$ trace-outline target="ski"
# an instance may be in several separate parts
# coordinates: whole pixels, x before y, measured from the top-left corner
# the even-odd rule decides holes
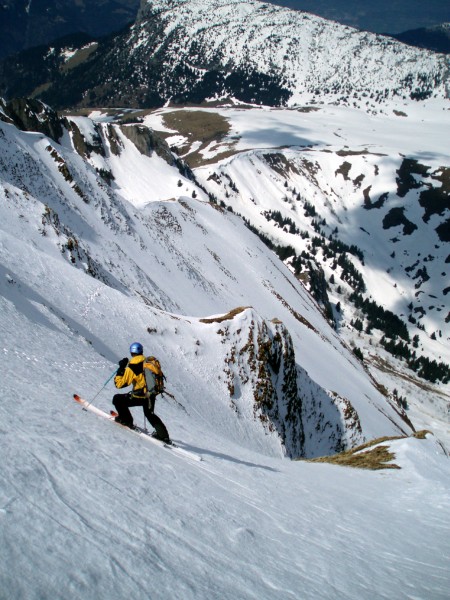
[[[152,441],[156,441],[166,446],[178,447],[174,442],[170,440],[171,441],[166,442],[155,437],[146,429],[140,427],[134,424],[132,428],[119,422],[118,424],[129,429],[142,433],[151,437]],[[110,410],[111,417],[115,420],[119,415],[116,411]]]
[[[82,398],[77,394],[73,394],[73,399],[83,407],[83,410],[88,410],[99,416],[108,420],[121,427],[126,429],[142,438],[143,439],[158,446],[169,450],[175,454],[196,461],[203,461],[202,457],[196,454],[178,446],[172,442],[170,444],[157,439],[151,436],[149,432],[137,426],[130,428],[115,421],[117,413],[111,410],[109,414],[93,405],[86,400]]]

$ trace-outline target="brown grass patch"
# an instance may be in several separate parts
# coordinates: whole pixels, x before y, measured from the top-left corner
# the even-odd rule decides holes
[[[401,439],[405,439],[409,436],[397,436],[395,437],[382,437],[371,441],[347,451],[335,455],[306,460],[305,462],[318,463],[327,463],[356,468],[372,470],[391,469],[401,469],[401,467],[392,462],[395,458],[395,454],[389,451],[389,445],[380,445],[387,441],[392,441]],[[432,433],[427,430],[422,430],[414,433],[411,437],[418,439],[425,439],[427,435]]]
[[[238,307],[232,310],[226,314],[218,317],[206,318],[200,319],[200,322],[208,324],[215,323],[220,323],[227,320],[231,320],[237,315],[241,313],[245,310],[252,307]]]
[[[40,85],[34,89],[30,96],[33,98],[37,97],[44,92],[51,88],[52,84],[53,83],[48,82]]]
[[[185,147],[180,149],[181,154],[186,153],[194,142],[201,142],[201,146],[193,152],[187,154],[182,158],[193,168],[210,163],[214,163],[236,153],[234,147],[235,141],[231,141],[226,144],[224,143],[225,137],[229,134],[231,127],[228,120],[220,114],[204,110],[174,110],[163,115],[163,122],[166,127],[177,132],[188,140]],[[212,159],[204,159],[201,153],[212,142],[216,142],[217,148],[211,148],[218,153]],[[225,144],[223,151],[219,152],[221,143]]]
[[[214,140],[219,140],[229,133],[230,129],[230,124],[223,116],[217,113],[213,112],[197,110],[175,110],[164,114],[163,119],[165,125],[169,128],[177,131],[182,135],[192,141],[210,142]]]
[[[414,437],[418,439],[425,439],[427,434],[431,434],[432,433],[428,430],[420,430],[422,431],[415,432],[412,437]]]
[[[85,47],[80,49],[69,59],[60,67],[60,72],[65,73],[73,69],[81,64],[86,61],[93,52],[95,52],[98,46],[97,42],[89,44]]]
[[[385,445],[379,445],[386,441],[401,439],[405,436],[399,436],[397,437],[384,437],[373,440],[350,450],[331,456],[326,456],[308,460],[305,462],[320,463],[327,463],[356,468],[372,470],[391,469],[400,469],[401,467],[392,462],[395,458],[395,454],[389,451],[389,446]]]

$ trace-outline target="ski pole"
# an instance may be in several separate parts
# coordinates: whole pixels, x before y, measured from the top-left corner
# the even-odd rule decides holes
[[[84,408],[83,406],[83,410],[87,410],[87,409],[99,395],[110,381],[116,374],[117,373],[117,369],[115,369],[115,370],[103,385],[102,387],[92,399]]]

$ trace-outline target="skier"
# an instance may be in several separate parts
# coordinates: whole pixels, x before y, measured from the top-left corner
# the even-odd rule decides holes
[[[124,358],[119,361],[119,367],[114,379],[115,386],[120,389],[133,384],[133,390],[124,394],[116,394],[113,398],[113,403],[119,415],[114,420],[133,429],[133,418],[129,408],[136,406],[142,406],[145,416],[155,430],[153,437],[170,444],[169,434],[163,422],[154,412],[156,396],[150,389],[148,394],[147,389],[143,366],[145,359],[143,352],[143,346],[138,342],[133,342],[130,347],[131,360]]]

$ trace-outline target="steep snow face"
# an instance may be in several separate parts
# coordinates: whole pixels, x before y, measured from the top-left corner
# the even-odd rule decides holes
[[[199,79],[202,73],[220,68],[228,72],[254,71],[278,79],[279,87],[288,90],[288,103],[292,105],[309,98],[330,96],[345,102],[365,100],[372,104],[390,96],[425,98],[431,96],[447,97],[448,93],[448,62],[444,56],[412,48],[385,37],[357,30],[305,13],[251,0],[175,1],[156,0],[144,3],[128,40],[131,57],[140,55],[146,48],[156,55],[162,52],[168,74],[181,66],[198,69]],[[155,23],[159,28],[155,38]]]
[[[77,597],[87,600],[164,600],[169,595],[187,600],[256,600],[281,600],[301,598],[335,600],[336,595],[351,600],[410,595],[421,598],[446,599],[449,585],[447,527],[450,516],[450,461],[433,436],[391,442],[393,460],[402,470],[364,471],[281,459],[280,442],[250,419],[237,418],[221,388],[214,357],[231,348],[215,330],[216,326],[159,312],[95,280],[58,257],[54,259],[11,231],[0,233],[1,264],[8,268],[0,271],[0,316],[3,369],[0,386],[2,468],[0,472],[0,575],[3,595],[10,600]],[[132,433],[85,412],[69,398],[73,389],[93,399],[135,337],[160,356],[175,400],[157,399],[157,413],[164,419],[174,440],[205,459],[201,462],[186,461],[141,440]],[[108,411],[114,388],[110,383],[95,400],[95,404]],[[142,410],[134,409],[136,423],[142,424]],[[143,336],[146,327],[154,328],[152,334]],[[249,310],[240,319],[252,319]]]
[[[221,405],[242,443],[247,443],[241,427],[242,414],[256,421],[262,434],[267,430],[267,453],[283,451],[294,457],[305,452],[316,457],[319,448],[331,452],[375,436],[411,431],[401,412],[382,396],[355,357],[343,345],[306,292],[285,266],[234,216],[203,201],[186,198],[144,204],[140,196],[135,197],[136,207],[124,200],[123,184],[108,186],[93,167],[71,149],[69,132],[62,147],[39,134],[21,134],[12,125],[1,124],[3,220],[3,259],[6,297],[25,298],[69,325],[69,332],[82,331],[82,337],[105,356],[117,358],[124,336],[155,342],[151,321],[158,320],[159,311],[195,317],[225,313],[237,306],[252,306],[255,313],[214,334],[210,352],[202,352],[208,325],[197,326],[196,343],[186,342],[179,332],[174,345],[189,356],[185,368],[191,379],[190,394]],[[137,152],[120,137],[120,129],[112,126],[115,136],[105,137],[104,159],[113,173],[121,173],[115,162],[118,155],[138,179],[144,163],[138,162],[132,167]],[[179,372],[177,353],[167,347],[167,327],[157,327],[159,353],[167,352],[167,365]],[[152,190],[164,191],[167,181],[165,169],[158,171],[159,156],[139,157],[155,164]],[[71,270],[87,278],[90,292],[69,283]],[[109,297],[107,289],[115,290],[115,298],[127,297],[129,305],[125,322],[119,302]],[[123,141],[120,154],[111,156],[111,139]],[[144,311],[134,326],[133,302]],[[309,431],[308,445],[304,445],[303,419]],[[337,408],[336,400],[351,407],[350,411]],[[27,255],[27,261],[16,261],[20,254]],[[200,364],[204,365],[205,375],[199,377]],[[141,186],[146,186],[145,171]],[[116,349],[109,348],[112,338]]]
[[[350,259],[363,278],[367,291],[376,303],[404,316],[413,336],[420,335],[432,356],[434,347],[429,337],[437,338],[434,351],[450,358],[445,349],[448,338],[446,332],[449,315],[447,296],[448,241],[444,231],[448,230],[445,183],[449,168],[426,161],[405,160],[402,156],[380,156],[375,152],[354,149],[343,152],[334,148],[323,151],[295,151],[254,152],[227,162],[218,169],[214,183],[209,182],[209,189],[216,194],[222,185],[222,193],[232,180],[234,189],[228,190],[228,201],[235,211],[242,214],[256,226],[280,243],[295,249],[298,256],[315,250],[311,240],[332,236],[337,229],[337,238],[349,247],[355,245],[361,252],[358,257],[356,251]],[[314,253],[329,280],[333,275],[336,289],[339,285],[349,295],[356,290],[357,282],[346,279],[343,267],[335,265],[339,257],[331,251],[327,254],[326,245]],[[288,225],[283,226],[273,215],[278,210]],[[433,195],[434,209],[426,202],[427,195]],[[426,328],[427,335],[417,328],[417,323]],[[248,176],[251,172],[260,174],[253,179]],[[314,223],[323,223],[319,232]],[[212,168],[205,170],[211,178]]]
[[[232,214],[205,201],[206,194],[196,185],[197,198],[174,194],[152,161],[161,166],[157,152],[138,156],[120,127],[103,128],[86,121],[77,123],[90,143],[84,145],[73,126],[65,129],[61,145],[40,134],[19,132],[12,124],[0,123],[0,315],[2,367],[0,401],[0,567],[1,593],[9,600],[52,598],[94,600],[152,599],[235,600],[337,599],[370,600],[375,596],[447,599],[450,584],[448,566],[448,524],[450,516],[450,464],[446,450],[433,435],[379,443],[375,450],[388,452],[388,470],[373,472],[282,459],[301,450],[310,457],[335,451],[367,438],[411,432],[400,413],[377,389],[365,370],[326,322],[314,302],[290,271]],[[203,458],[201,462],[186,460],[88,412],[70,399],[74,390],[108,412],[115,389],[109,379],[135,339],[160,358],[172,397],[158,398],[156,409],[175,441]],[[126,200],[127,180],[119,178],[119,158],[139,179],[147,167],[154,175],[151,188],[158,200],[144,204],[144,191],[132,203]],[[183,187],[194,184],[173,167]],[[135,409],[134,420],[142,425],[142,410]]]
[[[385,361],[388,356],[378,343],[393,331],[370,327],[367,314],[348,300],[351,295],[360,294],[397,315],[414,344],[410,349],[437,361],[450,362],[448,324],[450,317],[448,301],[449,224],[448,181],[449,170],[448,135],[450,130],[448,101],[431,103],[388,104],[376,115],[367,115],[364,111],[339,107],[318,106],[295,110],[245,108],[189,109],[163,109],[145,118],[148,124],[169,134],[168,142],[178,146],[186,159],[196,165],[195,174],[211,194],[243,216],[271,243],[285,248],[286,263],[308,284],[312,263],[323,269],[332,310],[339,305],[344,309],[333,313],[341,334],[362,349],[367,358],[377,355]],[[229,125],[228,135],[221,139],[211,140],[198,147],[193,141],[179,135],[176,124],[191,119],[200,124],[203,113],[210,122],[212,114],[220,115]],[[357,332],[349,325],[359,318],[364,330]],[[446,413],[447,405],[442,397],[442,412]]]
[[[402,469],[376,472],[283,460],[279,436],[252,418],[253,407],[243,399],[228,396],[225,358],[247,341],[252,320],[264,329],[262,320],[249,308],[221,323],[206,323],[157,310],[77,269],[58,252],[52,257],[33,216],[34,201],[31,194],[19,205],[17,196],[1,198],[2,216],[0,235],[0,311],[3,369],[0,385],[2,468],[0,472],[0,575],[3,593],[11,600],[76,597],[91,600],[142,600],[167,598],[168,588],[173,597],[189,600],[227,599],[281,600],[297,598],[335,600],[336,592],[350,600],[371,599],[374,594],[401,597],[407,588],[415,597],[445,599],[449,585],[447,524],[450,516],[450,461],[434,436],[390,442],[392,461]],[[134,338],[142,340],[146,350],[159,355],[168,379],[167,386],[176,399],[157,399],[157,410],[176,442],[203,457],[203,462],[186,461],[139,439],[134,434],[81,410],[69,397],[74,389],[106,411],[111,407],[112,383],[101,389]],[[313,358],[323,370],[340,368],[342,378],[353,377],[356,368],[345,368],[349,358],[343,349],[336,365],[326,364],[318,352]],[[305,437],[323,450],[330,447],[318,429],[306,429]],[[329,412],[322,402],[327,394],[323,389],[311,404],[317,410],[317,424],[326,425],[319,412]],[[317,385],[301,371],[299,390]],[[223,230],[227,225],[213,208],[207,207]],[[249,414],[236,415],[231,399]],[[142,410],[133,409],[136,422],[142,424]],[[218,332],[229,325],[230,338]],[[104,253],[108,252],[108,240],[102,239]],[[118,236],[127,250],[131,242]],[[277,330],[268,323],[269,338]],[[200,202],[185,200],[195,209]],[[361,376],[361,394],[367,392]]]

